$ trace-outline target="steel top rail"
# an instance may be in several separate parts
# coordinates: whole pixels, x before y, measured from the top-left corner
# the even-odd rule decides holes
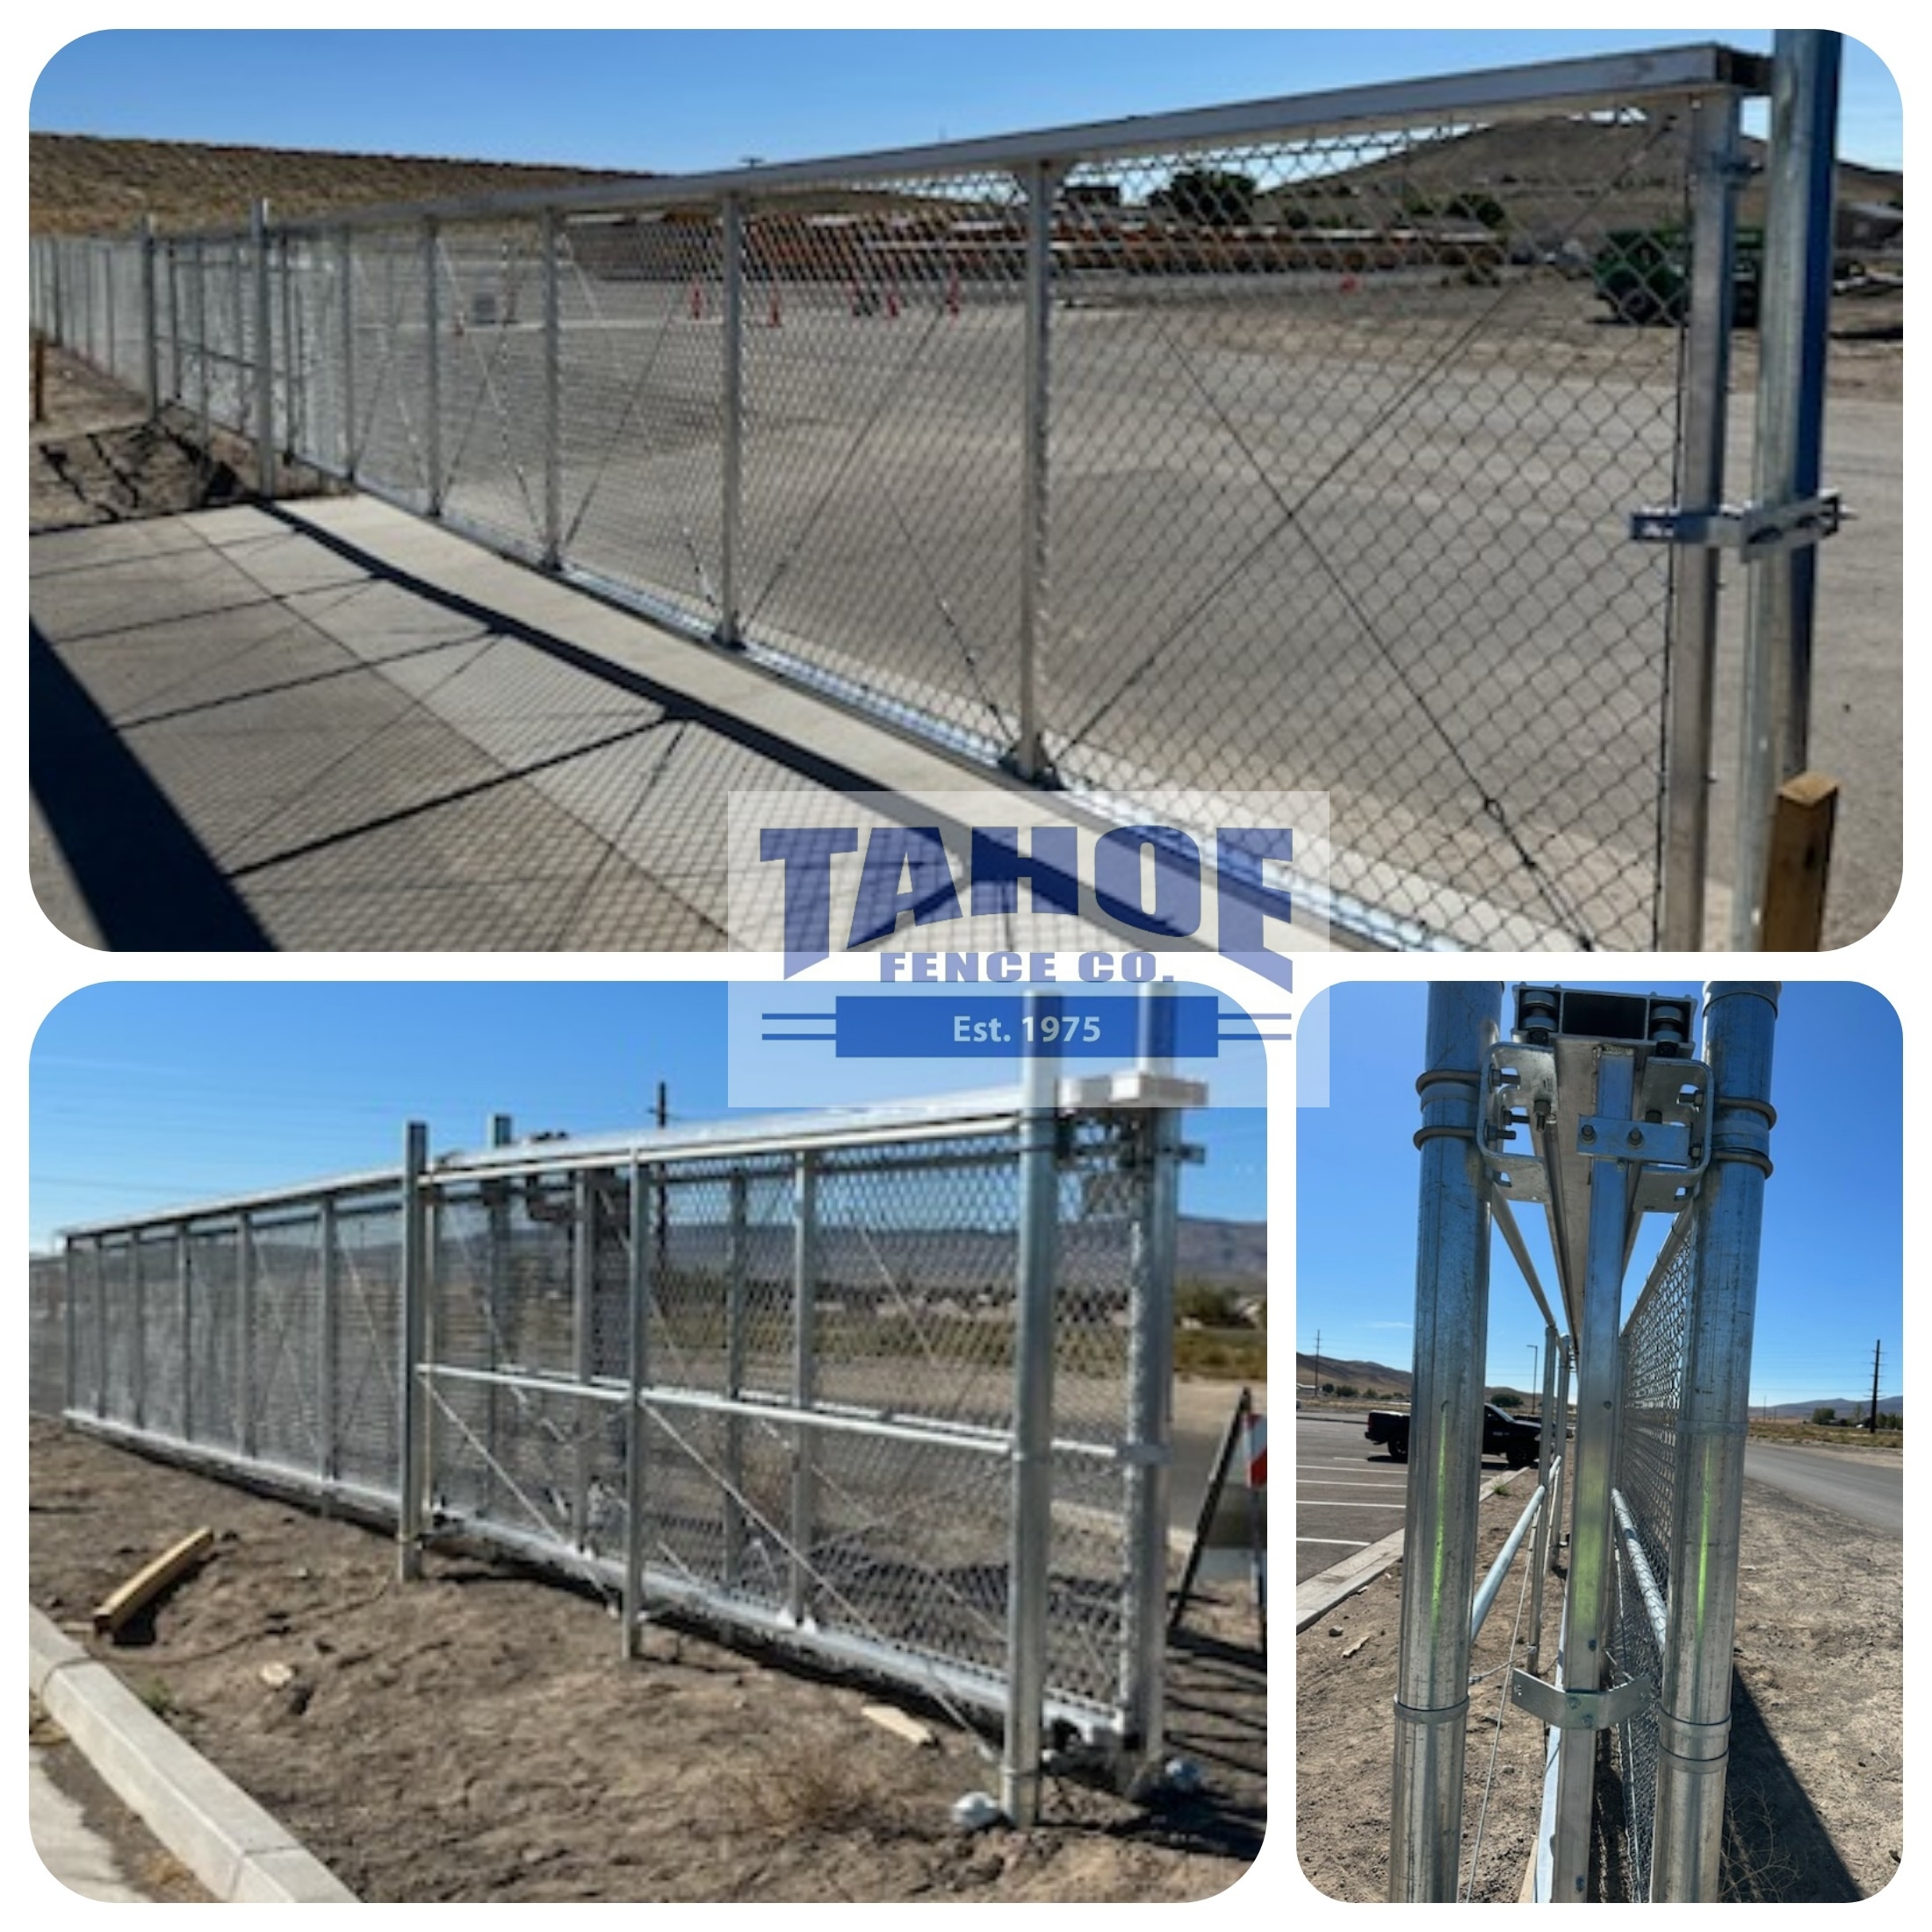
[[[1496,119],[1601,107],[1606,96],[1625,102],[1715,87],[1760,95],[1770,90],[1767,59],[1713,42],[1508,67],[936,144],[696,174],[643,176],[579,187],[535,189],[370,206],[278,221],[279,233],[318,233],[427,220],[453,221],[555,211],[581,213],[681,204],[729,195],[754,195],[844,181],[1005,168],[1024,163],[1068,164],[1100,155],[1139,154],[1276,135],[1303,137],[1373,124],[1474,116]],[[247,231],[227,228],[201,231],[205,239]]]
[[[724,1121],[547,1141],[523,1140],[499,1149],[451,1152],[433,1159],[425,1178],[430,1181],[539,1170],[545,1171],[754,1155],[996,1131],[1019,1117],[1022,1089],[1015,1085],[854,1108],[827,1108],[806,1115],[774,1114],[748,1121]],[[172,1208],[66,1226],[55,1231],[61,1239],[89,1238],[294,1207],[328,1196],[342,1197],[399,1186],[400,1164]],[[1198,1083],[1138,1073],[1061,1079],[1056,1105],[1063,1109],[1157,1105],[1196,1107],[1205,1104],[1206,1090]]]

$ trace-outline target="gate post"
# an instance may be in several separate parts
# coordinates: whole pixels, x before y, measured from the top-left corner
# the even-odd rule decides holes
[[[318,1470],[324,1485],[333,1485],[339,1474],[340,1429],[336,1412],[339,1359],[338,1334],[337,1204],[335,1195],[325,1195],[320,1202],[318,1222],[319,1261],[318,1411]]]
[[[437,277],[440,246],[437,225],[434,218],[426,218],[422,224],[422,254],[424,334],[426,363],[423,453],[427,477],[428,513],[432,518],[442,515],[443,500],[440,345],[440,293]]]
[[[251,1216],[245,1209],[238,1217],[236,1238],[237,1306],[235,1417],[237,1444],[242,1456],[253,1460],[256,1446],[255,1335],[256,1294],[256,1251]]]
[[[559,224],[556,209],[544,208],[539,218],[540,279],[542,304],[544,394],[544,467],[543,561],[545,569],[557,570],[561,561],[562,519],[561,503],[562,440],[560,280],[558,259]]]
[[[1018,776],[1030,782],[1045,775],[1038,709],[1038,655],[1045,624],[1050,525],[1049,499],[1049,388],[1054,173],[1048,163],[1035,162],[1020,176],[1027,199],[1027,227],[1022,410],[1021,536],[1018,652],[1018,736],[1011,759]]]
[[[1544,1596],[1553,1524],[1555,1520],[1557,1499],[1551,1487],[1552,1464],[1567,1447],[1567,1426],[1563,1417],[1556,1412],[1557,1352],[1561,1342],[1554,1324],[1546,1324],[1540,1395],[1542,1424],[1539,1449],[1539,1483],[1545,1492],[1545,1506],[1537,1518],[1531,1560],[1532,1601],[1527,1669],[1532,1676],[1539,1672],[1544,1617]]]
[[[595,1216],[596,1197],[589,1169],[579,1168],[573,1176],[572,1258],[573,1354],[574,1380],[579,1391],[588,1388],[594,1378]],[[593,1438],[599,1412],[580,1393],[573,1405],[573,1471],[571,1511],[573,1539],[580,1551],[590,1547],[590,1496]]]
[[[156,292],[156,243],[152,214],[143,214],[140,234],[143,369],[143,384],[150,420],[159,413],[161,400],[160,393],[158,323]]]
[[[1833,195],[1842,35],[1829,32],[1779,30],[1774,37],[1771,114],[1766,170],[1767,206],[1761,291],[1754,501],[1772,510],[1801,504],[1817,496],[1820,485],[1826,358],[1834,250]],[[1762,945],[1762,914],[1770,827],[1778,785],[1806,768],[1817,545],[1786,544],[1749,566],[1732,948],[1748,951]]]
[[[818,1276],[817,1164],[811,1152],[801,1150],[795,1156],[793,1215],[794,1249],[794,1352],[791,1396],[795,1409],[804,1412],[815,1406],[817,1381],[816,1324]],[[811,1612],[811,1580],[809,1563],[816,1514],[818,1446],[816,1433],[805,1424],[795,1422],[790,1503],[790,1566],[789,1611],[794,1625],[804,1625]]]
[[[421,1575],[424,1502],[428,1474],[425,1396],[420,1373],[427,1332],[427,1251],[424,1178],[428,1159],[427,1124],[411,1121],[407,1128],[401,1186],[401,1266],[398,1384],[400,1402],[398,1517],[398,1579],[407,1582]]]
[[[1007,1601],[1006,1702],[1000,1779],[1000,1806],[1013,1824],[1024,1830],[1038,1821],[1051,1548],[1052,1431],[1055,1372],[1054,1291],[1058,1245],[1057,1059],[1049,1054],[1023,1054],[1017,1142],[1019,1210],[1014,1341],[1012,1521]],[[1041,996],[1029,992],[1025,1004],[1037,1045]]]
[[[645,1537],[645,1418],[641,1393],[648,1380],[648,1299],[652,1287],[661,1298],[663,1280],[648,1281],[645,1263],[647,1242],[646,1169],[635,1155],[630,1162],[627,1294],[627,1389],[625,1449],[625,1528],[621,1655],[629,1660],[640,1654]],[[656,1170],[652,1185],[663,1187],[662,1170]]]
[[[255,371],[255,407],[258,494],[266,498],[274,494],[276,458],[274,410],[275,344],[273,333],[268,201],[257,198],[251,210],[250,235],[254,288]]]
[[[1775,983],[1712,983],[1706,991],[1705,1056],[1711,1067],[1712,1124],[1709,1167],[1694,1212],[1691,1313],[1676,1440],[1675,1508],[1671,1525],[1667,1643],[1658,1715],[1659,1748],[1650,1896],[1658,1902],[1716,1900],[1728,1749],[1740,1520],[1763,1187],[1770,1171],[1770,1078],[1778,988]]]
[[[1691,109],[1689,162],[1692,200],[1690,285],[1683,374],[1683,410],[1677,437],[1677,499],[1692,510],[1716,512],[1722,505],[1733,316],[1740,97],[1735,91],[1719,89],[1698,97]],[[1703,545],[1687,545],[1675,553],[1669,609],[1679,666],[1672,674],[1667,722],[1662,892],[1660,944],[1669,951],[1703,948],[1720,553]]]
[[[720,592],[720,616],[717,642],[735,646],[740,643],[740,567],[742,539],[744,410],[743,376],[744,325],[743,308],[744,206],[741,196],[725,195],[723,204],[723,415]]]
[[[1477,1144],[1479,1084],[1483,1056],[1498,1033],[1502,989],[1499,982],[1433,983],[1429,992],[1425,1069],[1417,1083],[1424,1123],[1414,1138],[1421,1150],[1413,1386],[1395,1741],[1389,1898],[1392,1902],[1448,1901],[1455,1896],[1460,1850],[1471,1604],[1474,1591],[1491,1229],[1487,1184]]]
[[[733,1405],[741,1400],[744,1373],[744,1300],[746,1257],[747,1179],[741,1167],[732,1174],[729,1183],[729,1220],[725,1295],[725,1359],[724,1395]],[[725,1495],[723,1500],[724,1536],[723,1577],[726,1591],[736,1590],[741,1581],[745,1527],[743,1503],[743,1417],[733,1408],[724,1418]]]
[[[341,462],[345,479],[354,483],[358,455],[356,435],[354,281],[354,231],[346,226],[341,230],[339,274],[341,351],[340,409],[341,413]]]

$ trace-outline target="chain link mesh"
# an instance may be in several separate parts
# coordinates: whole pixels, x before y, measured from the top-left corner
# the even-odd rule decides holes
[[[1659,937],[1671,547],[1629,540],[1628,513],[1673,498],[1680,431],[1691,99],[1563,101],[1560,113],[1402,115],[1334,130],[1092,150],[1052,169],[944,166],[888,179],[827,169],[724,195],[644,187],[632,207],[291,233],[296,283],[275,349],[283,428],[300,456],[458,522],[499,547],[566,567],[696,631],[734,635],[780,668],[985,760],[1034,755],[1069,784],[1126,801],[1167,784],[1330,794],[1337,906],[1367,930],[1417,944],[1653,948]],[[177,245],[169,380],[229,428],[248,425],[254,328],[247,243],[224,237]],[[139,251],[93,251],[79,282],[87,311],[139,309]]]
[[[1669,1558],[1676,1508],[1676,1423],[1682,1409],[1693,1291],[1693,1243],[1688,1238],[1672,1242],[1632,1311],[1622,1337],[1616,1489],[1620,1503],[1611,1648],[1620,1677],[1643,1676],[1661,1690],[1664,1661],[1652,1613],[1668,1604],[1673,1585]],[[1658,1711],[1652,1705],[1618,1727],[1616,1745],[1625,1812],[1624,1896],[1640,1900],[1649,1897],[1658,1755]],[[1642,1566],[1633,1558],[1632,1545],[1641,1553]]]

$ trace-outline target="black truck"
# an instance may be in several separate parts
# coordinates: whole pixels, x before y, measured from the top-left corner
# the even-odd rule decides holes
[[[1513,1469],[1527,1467],[1538,1460],[1541,1431],[1539,1421],[1517,1417],[1492,1402],[1483,1405],[1482,1453],[1486,1456],[1502,1456]],[[1409,1456],[1410,1417],[1409,1412],[1370,1411],[1366,1418],[1366,1440],[1387,1448],[1392,1460],[1405,1463]]]

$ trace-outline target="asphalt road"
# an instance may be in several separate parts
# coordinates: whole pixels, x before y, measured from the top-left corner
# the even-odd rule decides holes
[[[1404,1525],[1408,1468],[1365,1440],[1366,1411],[1348,1413],[1323,1410],[1295,1414],[1295,1579],[1297,1582],[1340,1561]]]
[[[1826,1508],[1893,1535],[1903,1535],[1903,1458],[1895,1460],[1879,1452],[1840,1451],[1798,1445],[1787,1445],[1750,1441],[1746,1449],[1746,1476],[1807,1503]]]

